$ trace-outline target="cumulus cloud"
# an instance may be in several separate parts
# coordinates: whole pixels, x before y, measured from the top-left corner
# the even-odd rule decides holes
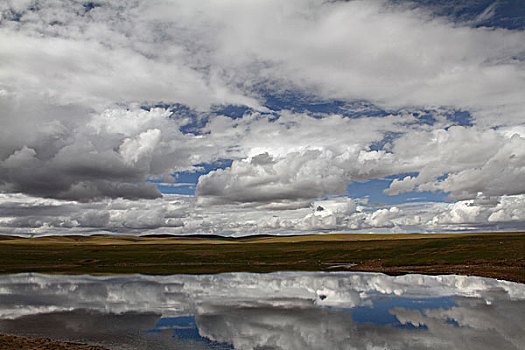
[[[522,151],[525,147],[522,129],[509,127],[498,130],[459,126],[440,128],[424,128],[410,123],[412,116],[405,115],[380,118],[380,123],[366,118],[371,132],[362,131],[361,127],[366,122],[343,119],[337,116],[327,117],[314,128],[310,124],[313,117],[294,115],[295,126],[290,144],[286,141],[274,146],[268,141],[267,152],[234,161],[231,167],[211,172],[199,179],[197,194],[203,197],[214,197],[224,201],[236,201],[243,202],[288,199],[312,199],[345,193],[347,185],[352,182],[402,173],[417,173],[393,181],[385,193],[391,195],[415,191],[440,191],[448,193],[451,200],[462,200],[475,198],[481,194],[485,196],[515,195],[524,193],[523,182],[525,157]],[[278,124],[262,127],[257,123],[247,123],[243,120],[234,122],[241,130],[247,124],[256,129],[246,131],[246,143],[253,144],[257,134],[279,136],[287,130]],[[368,148],[371,143],[378,140],[382,128],[400,131],[404,135],[394,140],[389,148],[377,151]],[[337,128],[326,141],[320,135],[326,135],[333,126]],[[256,147],[245,147],[253,152]]]
[[[7,135],[27,123],[36,123],[37,127],[27,132],[29,136],[22,145],[21,140],[8,141],[13,137],[9,135],[2,146],[3,156],[0,160],[0,188],[5,191],[26,193],[56,198],[83,200],[91,200],[104,197],[143,198],[153,198],[161,196],[154,184],[145,182],[149,177],[169,178],[172,173],[193,168],[193,164],[213,160],[216,156],[217,150],[190,134],[183,135],[179,129],[180,121],[169,119],[172,113],[164,109],[152,109],[148,111],[135,107],[131,110],[111,109],[100,113],[93,113],[86,116],[86,124],[80,119],[67,120],[67,114],[52,121],[34,121],[34,116],[21,109],[20,114],[7,114],[6,127],[1,133]]]
[[[240,204],[236,203],[223,203],[219,205],[204,203],[192,196],[168,195],[155,199],[109,199],[93,202],[83,202],[36,198],[22,195],[2,195],[0,230],[4,233],[28,235],[102,233],[151,234],[219,234],[229,236],[239,236],[264,233],[277,234],[324,232],[453,232],[469,230],[521,230],[525,228],[524,196],[503,196],[499,198],[481,198],[450,203],[433,202],[425,203],[418,202],[383,208],[378,208],[348,197],[339,197],[311,202],[303,201]]]
[[[393,194],[412,191],[413,189],[449,192],[451,200],[474,198],[480,193],[487,196],[494,196],[520,194],[524,192],[522,186],[523,182],[525,159],[523,152],[525,139],[523,134],[519,129],[483,130],[471,127],[454,126],[448,129],[414,132],[406,135],[396,140],[391,151],[406,162],[408,167],[420,173],[416,176],[408,176],[400,180],[394,180],[386,193]]]
[[[316,150],[309,150],[299,153],[290,153],[283,159],[275,160],[267,153],[257,155],[248,160],[235,161],[228,170],[217,170],[200,177],[197,189],[197,195],[204,196],[213,195],[225,200],[246,202],[261,201],[275,201],[287,199],[306,199],[323,197],[330,194],[344,192],[347,183],[341,168],[332,164],[332,154]]]

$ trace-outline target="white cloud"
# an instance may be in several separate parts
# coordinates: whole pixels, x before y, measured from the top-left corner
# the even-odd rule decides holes
[[[142,101],[173,101],[201,107],[214,103],[258,104],[237,88],[239,84],[247,88],[268,80],[312,90],[326,97],[365,99],[388,106],[442,105],[479,110],[522,105],[521,95],[525,82],[519,58],[525,48],[523,32],[498,29],[462,27],[419,10],[392,6],[386,1],[354,1],[350,2],[290,1],[285,5],[278,1],[232,2],[227,4],[215,1],[193,2],[158,0],[132,4],[118,1],[102,4],[88,11],[81,2],[58,1],[42,3],[30,10],[31,3],[3,4],[4,21],[0,36],[4,47],[3,60],[9,62],[9,69],[0,70],[0,78],[16,91],[29,90],[50,95],[59,102],[97,104]],[[20,15],[18,22],[7,20],[12,9]]]
[[[518,132],[511,132],[507,129],[497,130],[485,130],[474,127],[453,126],[448,129],[437,129],[430,131],[420,131],[408,133],[402,137],[394,141],[392,151],[400,161],[405,163],[405,170],[420,172],[417,176],[407,176],[401,180],[394,180],[386,193],[395,194],[416,190],[423,191],[437,191],[450,192],[450,199],[463,199],[474,198],[480,193],[487,196],[514,195],[523,193],[525,155],[522,150],[525,149],[525,138]]]
[[[429,14],[419,10],[398,9],[383,1],[326,2],[309,1],[307,5],[300,1],[291,1],[284,5],[276,1],[252,2],[233,2],[226,6],[222,2],[209,1],[193,3],[177,3],[177,8],[164,3],[162,14],[148,11],[155,20],[165,20],[168,15],[173,22],[188,28],[185,35],[193,35],[193,39],[211,51],[196,54],[198,61],[202,60],[212,67],[212,71],[236,82],[250,86],[262,79],[270,79],[312,90],[326,97],[366,99],[388,106],[426,105],[442,105],[473,109],[493,109],[503,106],[522,105],[521,92],[525,84],[521,62],[510,57],[519,57],[524,49],[524,33],[517,31],[463,27],[442,19],[431,18]],[[509,121],[519,121],[520,115],[506,116]]]
[[[125,139],[119,148],[119,152],[123,157],[125,162],[129,164],[136,163],[140,159],[149,155],[153,152],[160,140],[161,136],[161,131],[158,129],[150,129],[136,136],[134,139],[128,138]]]
[[[18,194],[3,194],[1,200],[0,228],[4,233],[37,235],[52,234],[86,234],[96,232],[139,234],[165,233],[170,234],[219,234],[229,236],[239,236],[264,233],[277,234],[332,232],[438,232],[474,230],[524,230],[525,212],[522,208],[525,196],[504,196],[487,200],[482,198],[452,203],[421,203],[403,204],[388,208],[377,208],[346,197],[341,197],[311,202],[301,200],[276,203],[252,203],[248,205],[230,204],[211,205],[197,200],[192,196],[165,195],[161,198],[136,200],[117,199],[86,203],[30,197]]]
[[[216,170],[200,177],[196,192],[200,196],[216,196],[222,200],[243,202],[274,201],[293,199],[306,199],[323,197],[327,195],[343,192],[346,187],[345,175],[342,168],[332,164],[333,157],[331,153],[314,150],[309,150],[299,153],[289,153],[285,159],[273,159],[267,152],[253,157],[249,160],[234,161],[231,167],[226,170]]]
[[[2,146],[3,159],[0,157],[0,190],[18,192],[61,198],[85,200],[93,200],[104,197],[143,197],[150,198],[160,195],[154,185],[145,182],[148,177],[169,178],[173,172],[193,169],[193,164],[211,161],[217,157],[221,150],[191,134],[184,135],[179,131],[180,121],[175,118],[170,119],[171,112],[161,109],[146,111],[135,107],[128,110],[114,109],[86,115],[87,123],[80,119],[67,120],[67,114],[52,122],[33,120],[34,116],[23,108],[8,116],[4,129],[1,133],[6,135]],[[22,133],[27,133],[27,139],[13,138],[12,134],[27,123],[35,123],[36,127]]]
[[[188,58],[184,44],[173,40],[174,33],[169,32],[170,25],[146,20],[139,5],[118,1],[102,4],[88,11],[81,2],[54,1],[37,4],[27,3],[25,7],[18,5],[19,21],[8,21],[10,4],[3,4],[4,25],[0,32],[0,44],[9,48],[1,53],[1,59],[9,63],[9,69],[0,69],[0,78],[11,90],[21,94],[38,94],[44,96],[50,101],[60,104],[78,103],[98,108],[117,103],[152,101],[180,101],[203,109],[210,104],[224,102],[253,104],[253,100],[231,93],[226,86],[213,86],[203,74],[187,64]]]

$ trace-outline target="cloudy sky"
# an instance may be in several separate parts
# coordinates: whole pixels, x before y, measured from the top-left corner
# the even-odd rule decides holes
[[[312,0],[210,1],[147,0],[82,1],[78,0],[8,0],[0,2],[0,232],[15,234],[118,233],[200,233],[229,235],[329,232],[451,232],[469,230],[502,231],[525,229],[525,3],[520,0],[419,1],[405,0],[328,1]]]

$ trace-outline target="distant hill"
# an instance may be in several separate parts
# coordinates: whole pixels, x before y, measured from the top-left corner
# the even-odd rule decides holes
[[[198,239],[221,240],[233,240],[254,239],[261,238],[282,237],[290,237],[296,235],[290,235],[282,236],[266,234],[250,235],[235,237],[217,235],[209,234],[197,234],[183,235],[161,234],[148,234],[144,235],[140,235],[139,237],[148,238],[165,238],[188,239]]]

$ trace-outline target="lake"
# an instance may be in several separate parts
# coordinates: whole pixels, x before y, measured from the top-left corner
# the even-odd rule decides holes
[[[6,334],[43,337],[101,345],[114,349],[417,349],[525,349],[525,284],[484,278],[451,275],[443,276],[405,275],[396,277],[372,273],[279,272],[266,274],[234,273],[207,275],[125,275],[109,276],[20,274],[0,276],[0,333]]]

